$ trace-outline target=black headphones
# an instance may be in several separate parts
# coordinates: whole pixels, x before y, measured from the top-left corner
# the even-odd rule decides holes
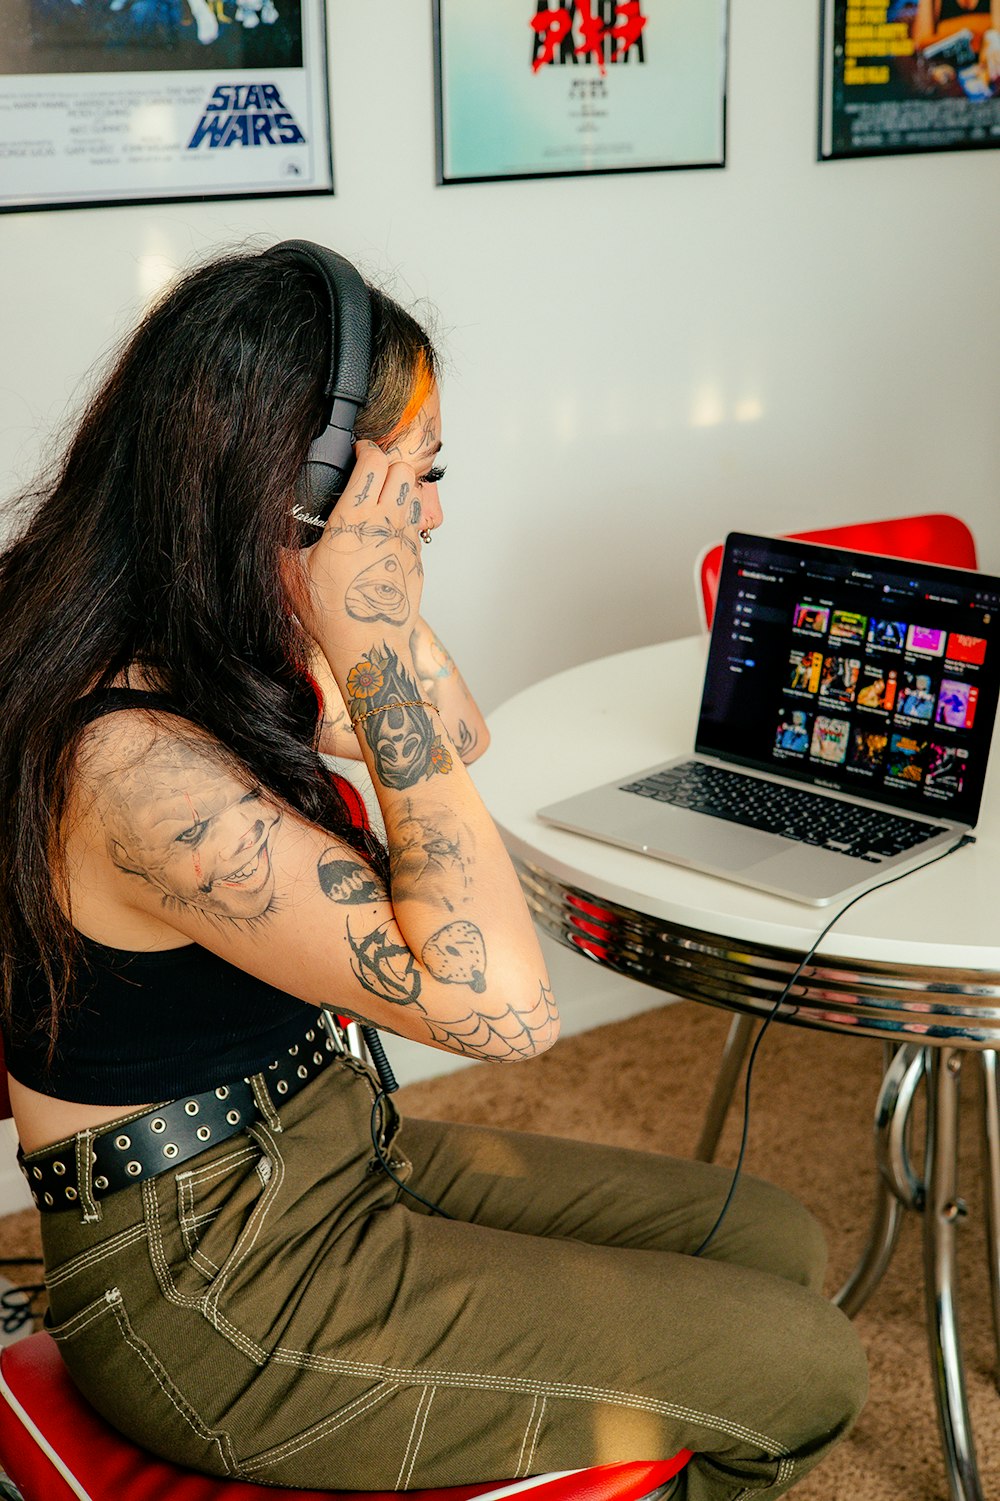
[[[330,360],[323,388],[325,403],[324,427],[313,440],[297,484],[293,513],[299,521],[322,528],[343,491],[354,461],[353,430],[358,412],[368,397],[371,355],[371,304],[368,288],[356,268],[339,254],[323,246],[303,240],[282,241],[264,254],[286,256],[319,275],[328,296],[330,324]]]

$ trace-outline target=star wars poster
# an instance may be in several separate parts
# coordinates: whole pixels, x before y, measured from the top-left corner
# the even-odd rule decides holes
[[[996,147],[1000,142],[1000,0],[824,0],[820,159],[855,156]]]
[[[0,7],[0,210],[333,191],[323,0],[2,0]]]
[[[435,0],[438,182],[449,183],[492,179],[724,165],[728,0],[504,0]]]

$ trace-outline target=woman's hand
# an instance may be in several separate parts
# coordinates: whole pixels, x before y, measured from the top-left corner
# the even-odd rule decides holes
[[[306,629],[319,644],[335,672],[361,641],[367,642],[374,633],[407,642],[419,616],[423,577],[420,536],[422,508],[414,469],[403,460],[391,460],[372,442],[357,444],[357,463],[318,541],[303,554],[309,597],[304,603]]]

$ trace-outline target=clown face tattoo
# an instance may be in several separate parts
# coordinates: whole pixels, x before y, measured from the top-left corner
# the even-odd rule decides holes
[[[161,741],[113,780],[107,826],[108,850],[117,867],[146,881],[161,893],[166,903],[178,902],[211,916],[234,919],[258,919],[266,914],[275,894],[269,840],[280,823],[280,812],[265,801],[259,789],[246,789],[232,775],[183,742]]]

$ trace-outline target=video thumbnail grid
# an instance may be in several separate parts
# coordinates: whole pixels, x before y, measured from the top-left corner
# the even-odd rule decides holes
[[[870,616],[803,599],[793,607],[787,673],[773,746],[774,760],[842,767],[859,780],[920,790],[930,797],[948,801],[961,794],[968,772],[970,752],[964,740],[974,725],[979,695],[977,679],[986,657],[986,638],[942,630],[920,622]]]

